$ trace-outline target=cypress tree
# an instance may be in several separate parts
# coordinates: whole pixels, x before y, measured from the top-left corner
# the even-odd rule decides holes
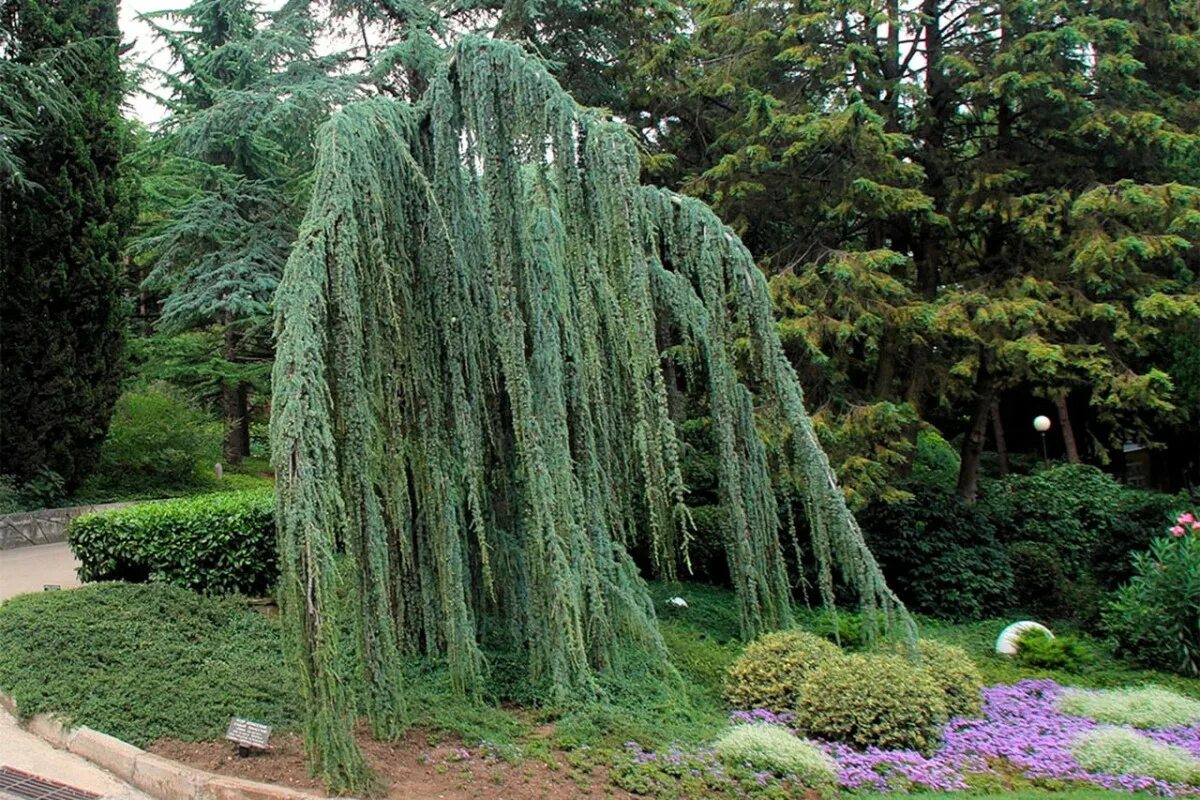
[[[780,539],[779,497],[759,424],[787,432],[773,447],[784,453],[807,508],[824,598],[832,604],[833,572],[839,569],[878,628],[911,635],[911,622],[883,581],[816,438],[796,377],[779,344],[765,280],[741,242],[700,202],[639,184],[637,148],[626,128],[577,105],[541,66],[504,42],[469,37],[458,44],[416,105],[377,99],[346,107],[321,131],[311,203],[278,289],[272,427],[282,571],[279,593],[290,652],[299,667],[311,766],[337,790],[358,790],[369,778],[350,734],[351,720],[361,711],[380,736],[398,736],[406,722],[401,660],[408,653],[444,657],[461,692],[476,692],[486,669],[478,643],[485,638],[526,653],[532,681],[552,705],[596,695],[596,671],[620,668],[630,648],[654,654],[670,669],[648,593],[628,550],[643,545],[666,572],[689,535],[675,432],[655,332],[666,326],[689,354],[688,381],[705,389],[719,458],[719,494],[727,516],[725,540],[744,636],[790,623],[790,587]],[[360,697],[347,688],[358,679],[368,688]]]
[[[120,37],[114,0],[5,0],[0,6],[0,54],[8,63],[2,74],[32,76],[41,71],[41,81],[56,85],[58,79],[43,71],[70,54],[70,79],[51,105],[26,105],[22,131],[6,152],[6,161],[22,170],[22,184],[0,194],[0,341],[4,342],[0,368],[0,471],[23,481],[50,470],[61,477],[67,489],[79,483],[92,464],[105,434],[118,386],[123,336],[120,248],[130,219],[130,185],[122,176],[121,162],[128,145],[128,131],[119,111],[125,84],[119,62]],[[14,86],[9,98],[20,98],[21,87]]]

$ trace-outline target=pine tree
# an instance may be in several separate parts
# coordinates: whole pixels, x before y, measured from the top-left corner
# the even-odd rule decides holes
[[[784,432],[776,446],[801,484],[825,599],[832,603],[834,569],[856,590],[868,621],[907,636],[912,624],[885,584],[836,483],[776,334],[766,282],[737,238],[699,201],[639,185],[637,151],[627,129],[573,103],[543,68],[503,42],[469,37],[457,45],[416,106],[381,99],[348,107],[322,130],[311,204],[279,289],[272,425],[282,569],[280,599],[290,652],[299,666],[309,749],[316,771],[341,791],[361,788],[365,768],[349,734],[353,710],[342,665],[353,664],[367,687],[362,707],[378,735],[397,736],[406,721],[400,657],[410,651],[445,657],[459,690],[477,692],[484,668],[479,640],[497,641],[526,656],[532,682],[552,705],[595,696],[597,670],[621,670],[630,647],[651,655],[670,672],[649,596],[628,549],[641,543],[667,573],[689,536],[674,419],[670,417],[657,332],[668,327],[690,352],[688,378],[706,394],[717,453],[726,547],[744,636],[788,624],[792,617],[776,487],[758,421]],[[737,368],[744,358],[752,378],[744,382]]]
[[[10,186],[0,187],[0,386],[0,471],[22,481],[52,471],[68,490],[82,481],[96,458],[118,392],[123,334],[121,247],[131,216],[131,185],[123,178],[122,163],[130,137],[119,112],[125,85],[119,62],[120,42],[116,3],[111,0],[6,0],[0,7],[0,76],[14,82],[1,88],[0,110],[17,136],[5,132],[0,162],[7,161]],[[49,90],[44,100],[33,95],[41,88]]]
[[[170,116],[142,156],[154,165],[144,181],[148,204],[146,222],[135,246],[136,257],[150,269],[143,287],[165,295],[158,327],[167,334],[216,328],[225,341],[220,364],[207,365],[221,372],[221,406],[226,425],[224,459],[235,464],[250,452],[250,383],[245,376],[271,359],[264,330],[269,326],[271,301],[296,231],[311,162],[313,132],[335,103],[351,94],[353,83],[336,75],[339,59],[315,55],[313,23],[304,6],[289,6],[270,16],[248,1],[200,0],[185,9],[156,13],[152,19],[168,18],[173,24],[155,29],[174,57],[178,72],[168,74]]]

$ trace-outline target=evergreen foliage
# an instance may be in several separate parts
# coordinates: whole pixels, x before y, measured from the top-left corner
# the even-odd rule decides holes
[[[130,183],[123,178],[122,163],[130,139],[119,109],[126,84],[119,64],[120,36],[114,0],[5,0],[0,8],[0,182],[0,202],[0,374],[0,471],[23,483],[39,476],[58,475],[66,491],[76,487],[94,463],[118,392],[124,322],[120,252],[132,209]]]
[[[766,282],[742,244],[701,203],[638,184],[638,154],[625,128],[575,104],[546,71],[512,45],[471,37],[459,43],[415,106],[382,99],[349,106],[321,130],[312,201],[279,288],[272,427],[282,571],[280,594],[290,650],[299,667],[312,767],[337,789],[356,790],[368,777],[348,731],[355,712],[365,712],[378,736],[399,735],[406,718],[400,659],[406,651],[445,656],[459,691],[477,692],[486,667],[478,641],[487,638],[527,652],[531,680],[546,703],[562,704],[597,694],[597,671],[619,671],[630,647],[670,669],[650,598],[628,549],[641,543],[658,569],[669,573],[688,535],[675,425],[670,417],[657,334],[661,326],[688,351],[688,380],[706,390],[719,462],[720,498],[727,515],[726,546],[744,637],[789,623],[791,593],[780,540],[779,488],[774,485],[756,417],[772,420],[788,434],[777,444],[804,499],[826,600],[832,600],[833,571],[839,568],[874,624],[911,636],[907,615],[887,588],[837,485],[775,331]],[[352,708],[341,672],[349,662],[362,672],[369,688],[361,708]]]
[[[342,66],[340,58],[316,55],[314,24],[306,4],[290,4],[270,15],[252,1],[198,0],[185,8],[156,12],[146,17],[174,60],[175,69],[161,74],[169,89],[169,117],[141,150],[147,204],[133,253],[147,271],[142,287],[163,297],[159,328],[165,335],[216,329],[223,339],[219,359],[209,359],[202,371],[217,379],[226,426],[224,460],[234,464],[249,455],[251,395],[271,353],[266,337],[271,317],[271,302],[303,208],[315,128],[326,118],[332,106],[353,94],[354,81],[333,74]]]

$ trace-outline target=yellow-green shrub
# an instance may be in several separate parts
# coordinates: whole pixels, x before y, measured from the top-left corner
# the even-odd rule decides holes
[[[791,711],[796,702],[800,684],[813,669],[839,656],[841,651],[833,644],[805,631],[789,630],[766,634],[748,645],[742,655],[730,668],[726,676],[725,697],[732,708],[746,710],[762,708],[778,712]]]
[[[962,648],[933,640],[923,639],[919,641],[919,665],[926,673],[943,691],[949,717],[975,717],[981,714],[983,679],[975,663]]]
[[[942,727],[949,718],[945,694],[930,673],[902,656],[887,654],[852,654],[835,659],[815,668],[802,683],[795,710],[797,727],[811,737],[840,742],[862,748],[909,749],[931,752],[939,742]]]

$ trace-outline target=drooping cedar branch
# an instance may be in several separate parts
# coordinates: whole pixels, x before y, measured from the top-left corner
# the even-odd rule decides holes
[[[291,653],[299,665],[312,766],[338,789],[355,789],[366,773],[349,733],[352,716],[362,712],[383,737],[399,734],[405,718],[400,659],[420,652],[445,658],[461,691],[477,689],[484,669],[479,642],[485,638],[527,652],[531,677],[552,704],[595,694],[597,670],[621,668],[621,651],[632,647],[667,658],[644,581],[627,551],[644,543],[659,569],[669,573],[688,532],[676,434],[670,415],[655,326],[668,325],[694,357],[690,370],[708,398],[718,457],[721,500],[728,513],[727,550],[745,636],[790,623],[790,588],[781,546],[777,494],[756,420],[769,416],[788,435],[780,447],[804,499],[826,600],[832,601],[832,571],[839,568],[873,619],[911,634],[911,623],[886,586],[836,483],[803,405],[801,389],[778,343],[766,283],[743,246],[702,203],[639,184],[635,144],[625,128],[575,104],[543,69],[510,44],[473,38],[462,43],[416,107],[384,99],[353,105],[339,114],[322,132],[313,199],[279,290],[272,428],[283,570],[280,593]],[[362,709],[345,689],[347,664],[359,671],[368,688]]]

